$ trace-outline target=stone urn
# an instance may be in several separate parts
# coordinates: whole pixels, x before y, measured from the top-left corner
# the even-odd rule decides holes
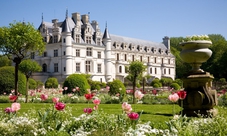
[[[212,45],[212,41],[200,40],[202,41],[197,40],[199,41],[192,41],[180,43],[180,46],[182,50],[180,54],[181,57],[183,61],[190,64],[192,68],[192,70],[188,72],[182,80],[183,80],[183,85],[184,89],[187,93],[187,95],[183,102],[183,111],[184,115],[191,116],[196,116],[199,114],[206,115],[204,116],[210,115],[210,112],[215,105],[217,105],[217,95],[216,90],[212,90],[212,81],[214,77],[208,72],[205,72],[199,67],[210,58],[212,54],[212,52],[208,47]]]
[[[203,72],[202,68],[201,70],[200,67],[200,66],[210,58],[212,54],[212,52],[208,47],[212,45],[212,42],[210,41],[200,40],[202,41],[192,41],[180,43],[180,46],[182,50],[180,54],[180,56],[184,62],[185,62],[190,64],[192,68],[192,72]]]

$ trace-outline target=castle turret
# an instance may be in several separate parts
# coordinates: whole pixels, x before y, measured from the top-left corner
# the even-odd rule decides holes
[[[73,73],[72,56],[72,46],[71,31],[72,29],[70,28],[68,14],[66,11],[66,18],[62,24],[62,51],[64,56],[65,54],[65,64],[64,66],[64,62],[62,66],[64,70],[66,75],[68,75],[72,73]]]
[[[106,25],[105,31],[103,35],[103,43],[105,47],[105,59],[106,63],[105,67],[106,66],[105,70],[106,74],[105,72],[106,79],[106,83],[107,82],[111,81],[112,76],[111,75],[112,71],[111,73],[112,69],[111,71],[112,67],[111,58],[111,40],[110,36],[108,32],[107,26]]]

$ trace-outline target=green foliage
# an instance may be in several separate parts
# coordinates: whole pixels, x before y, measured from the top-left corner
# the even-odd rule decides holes
[[[167,78],[163,77],[163,78],[160,79],[162,80],[158,81],[162,83],[162,86],[170,86],[170,85],[173,81],[173,79],[171,78]]]
[[[86,76],[83,74],[73,74],[69,76],[68,76],[64,82],[63,85],[63,87],[68,87],[68,89],[63,92],[66,93],[71,93],[73,88],[79,87],[80,91],[77,91],[77,94],[80,95],[85,95],[83,94],[87,93],[87,89],[90,89],[90,85],[88,83]]]
[[[154,86],[152,87],[157,88],[162,87],[162,84],[161,84],[159,79],[157,78],[156,78],[151,82],[151,86]]]
[[[42,70],[41,66],[35,61],[28,59],[29,60],[24,60],[20,63],[19,68],[20,71],[25,74],[26,77],[29,78],[33,72],[38,72]]]
[[[18,22],[14,21],[14,22],[9,24],[9,27],[0,27],[0,47],[3,54],[10,55],[14,55],[21,59],[26,58],[29,54],[30,56],[29,52],[39,52],[40,56],[41,55],[45,48],[42,35],[40,33],[32,24],[23,22]]]
[[[0,55],[0,67],[7,66],[11,66],[12,63],[11,60],[9,60],[7,56],[4,56]]]
[[[50,78],[49,77],[45,83],[45,88],[58,88],[58,82],[57,78],[51,77]]]
[[[126,89],[124,85],[120,80],[117,79],[112,82],[109,82],[108,85],[110,87],[109,94],[111,95],[115,95],[119,93],[119,94],[124,96],[126,93]]]
[[[10,91],[14,89],[14,84],[15,68],[12,66],[4,66],[6,67],[1,67],[0,70],[0,94],[3,94],[5,92],[8,94],[12,92]],[[24,94],[25,94],[26,90],[26,79],[24,75],[19,71],[19,80],[18,89],[19,93]]]
[[[176,89],[174,90],[179,90],[181,88],[178,83],[172,83],[170,86],[170,87]]]
[[[37,83],[34,79],[30,78],[29,79],[28,81],[29,85],[29,89],[36,89],[37,87]]]
[[[98,81],[94,81],[90,80],[89,83],[90,87],[91,85],[91,90],[100,90],[101,87],[100,86],[101,83]]]
[[[37,88],[42,88],[44,84],[44,83],[38,80],[36,81],[37,85]]]
[[[172,82],[175,83],[176,83],[181,87],[183,87],[183,81],[180,79],[176,79]]]

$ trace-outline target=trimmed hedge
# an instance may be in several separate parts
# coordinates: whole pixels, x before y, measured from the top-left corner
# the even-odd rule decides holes
[[[90,85],[89,85],[85,75],[81,74],[71,74],[73,75],[68,76],[64,82],[63,85],[63,87],[68,87],[68,89],[64,91],[64,94],[69,93],[73,93],[72,91],[74,88],[79,87],[79,91],[74,92],[76,93],[80,96],[85,94],[86,92],[87,94],[87,89],[90,89]]]
[[[51,77],[50,78],[49,77],[45,83],[45,88],[58,88],[58,82],[57,78]]]
[[[15,68],[12,66],[5,66],[0,68],[0,94],[3,94],[5,92],[7,94],[11,93],[11,89],[12,90],[16,87],[14,86],[15,78]],[[21,94],[25,94],[26,92],[26,78],[24,74],[22,74],[19,70],[18,75],[18,92]]]
[[[126,93],[126,89],[124,85],[120,80],[117,79],[112,82],[109,82],[108,84],[110,88],[109,93],[111,95],[115,95],[119,93],[121,95],[125,95]]]

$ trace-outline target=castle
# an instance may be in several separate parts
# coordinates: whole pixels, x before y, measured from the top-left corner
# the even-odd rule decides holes
[[[160,79],[163,77],[169,77],[175,80],[175,58],[170,51],[170,40],[167,36],[163,38],[163,43],[157,43],[149,41],[132,38],[109,34],[107,25],[103,34],[101,31],[97,21],[89,21],[89,15],[80,15],[80,13],[72,13],[72,17],[68,17],[68,13],[66,13],[66,17],[63,22],[59,22],[58,19],[53,19],[52,22],[44,22],[42,16],[42,21],[38,29],[43,37],[43,38],[46,43],[46,49],[42,56],[37,56],[33,53],[30,57],[37,61],[42,67],[42,72],[36,72],[31,76],[35,79],[45,82],[49,76],[57,78],[59,82],[63,82],[70,74],[79,73],[90,74],[92,79],[97,81],[106,82],[112,81],[115,79],[119,79],[124,82],[125,77],[127,76],[126,69],[130,62],[137,60],[143,62],[147,67],[145,75],[149,74],[153,77],[156,77]]]

